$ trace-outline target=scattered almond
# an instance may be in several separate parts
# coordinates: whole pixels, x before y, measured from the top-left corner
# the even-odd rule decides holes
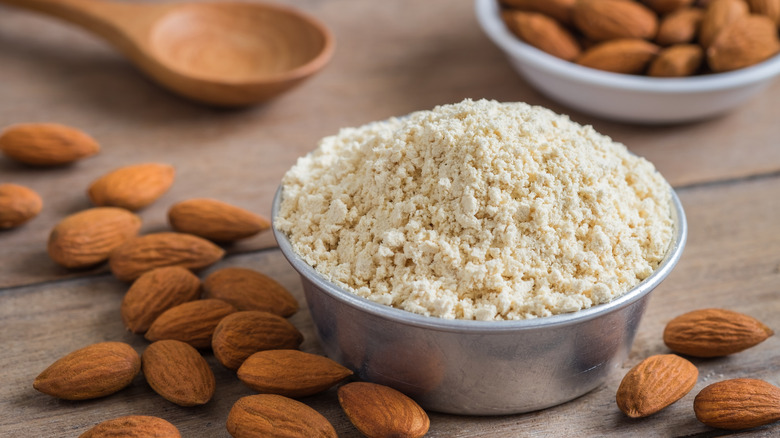
[[[658,32],[655,39],[656,43],[663,45],[685,44],[693,42],[696,38],[700,24],[704,14],[702,9],[698,8],[685,8],[674,12],[664,17],[660,22]]]
[[[62,220],[54,227],[49,236],[47,250],[51,259],[60,265],[69,268],[85,268],[106,261],[113,250],[129,239],[136,236],[141,226],[141,220],[138,216],[127,210],[113,207],[98,207],[85,210],[68,216]]]
[[[200,269],[208,266],[223,258],[224,250],[207,240],[190,234],[169,232],[159,232],[130,239],[115,249],[109,257],[109,266],[114,275],[121,281],[131,281],[137,278],[143,273],[155,268],[169,266],[179,266],[189,269]]]
[[[687,394],[695,386],[698,376],[698,371],[695,365],[685,359],[673,354],[652,355],[635,366],[624,376],[617,391],[616,400],[618,406],[628,417],[637,418],[649,416],[661,410],[677,401]]]
[[[499,0],[502,6],[529,12],[534,12],[541,13],[553,18],[559,22],[567,25],[571,23],[572,9],[577,0]]]
[[[703,49],[699,45],[693,44],[679,44],[661,50],[657,57],[652,61],[648,69],[648,75],[656,77],[683,77],[693,75],[701,66],[704,59]]]
[[[255,352],[274,349],[297,349],[303,340],[303,335],[290,323],[284,318],[267,312],[257,311],[240,311],[227,316],[221,320],[215,329],[211,345],[215,356],[226,368],[237,370],[245,360]]]
[[[247,358],[238,369],[237,375],[240,380],[252,389],[262,393],[271,393],[295,398],[313,395],[324,391],[350,376],[354,373],[327,357],[295,350],[285,349],[269,350],[256,352]]]
[[[171,165],[156,163],[145,163],[120,167],[100,177],[91,184],[88,190],[88,196],[93,203],[98,206],[113,206],[125,208],[132,211],[138,210],[154,202],[166,192],[173,183],[175,171]]]
[[[259,394],[240,398],[233,406],[228,415],[226,426],[231,436],[235,438],[275,437],[288,438],[308,437],[337,438],[336,431],[326,418],[305,404],[289,398],[272,394]]]
[[[658,24],[658,19],[656,14],[645,6],[632,0],[580,0],[575,3],[572,11],[573,23],[585,36],[595,41],[602,41],[627,38],[651,39],[656,35]]]
[[[734,70],[750,66],[763,61],[780,52],[780,39],[778,35],[777,28],[770,18],[762,15],[747,15],[736,20],[723,27],[720,33],[712,42],[707,51],[707,63],[714,72],[722,72]]]
[[[749,9],[747,3],[743,0],[713,0],[707,5],[701,22],[699,34],[699,42],[706,50],[724,27],[738,18],[749,14]]]
[[[181,436],[178,430],[174,425],[163,419],[151,416],[131,415],[116,418],[104,421],[96,425],[79,436],[79,438],[103,438],[116,437],[139,438],[180,438]]]
[[[17,227],[27,222],[39,214],[43,205],[40,196],[33,190],[17,184],[6,183],[0,185],[0,229],[8,229]]]
[[[217,242],[230,242],[251,237],[266,229],[270,228],[270,221],[264,217],[246,210],[214,199],[199,198],[180,202],[172,206],[168,212],[169,221],[174,230],[195,235]]]
[[[0,136],[0,149],[7,157],[26,164],[36,166],[54,166],[67,164],[98,153],[100,148],[98,144],[93,138],[81,131],[68,126],[52,123],[27,123],[13,125],[6,129]]]
[[[761,343],[774,333],[771,329],[756,319],[737,312],[721,309],[702,309],[686,313],[673,319],[666,325],[663,335],[663,341],[670,349],[678,353],[696,357],[714,357],[723,356],[739,352]]]
[[[286,317],[293,315],[299,308],[298,302],[283,286],[271,278],[259,272],[246,268],[233,267],[216,270],[204,279],[204,287],[205,297],[220,299],[233,305],[239,310],[260,310]]]
[[[708,426],[724,429],[735,430],[748,429],[780,421],[780,388],[762,380],[741,378],[727,380],[715,383],[705,387],[694,399],[694,409],[697,419]]]
[[[654,44],[641,39],[616,39],[597,44],[584,52],[577,60],[578,64],[588,67],[616,73],[635,74],[642,73],[653,59],[659,52],[660,48]]]
[[[144,375],[151,388],[164,398],[181,406],[192,406],[205,404],[211,399],[215,390],[215,377],[207,362],[198,352],[195,348],[186,343],[174,340],[163,340],[154,342],[147,347],[142,356],[143,370]]]
[[[186,302],[165,310],[151,325],[145,334],[145,338],[150,341],[167,340],[171,339],[184,342],[196,348],[209,348],[216,327],[223,318],[237,311],[235,307],[221,300],[213,299],[205,299]]]
[[[133,283],[123,298],[120,310],[121,317],[126,327],[133,333],[145,333],[155,320],[165,311],[180,304],[195,300],[201,295],[201,280],[187,269],[175,266],[154,269],[143,274]]]
[[[423,409],[413,400],[400,392],[386,386],[365,382],[352,382],[338,388],[338,401],[349,419],[357,429],[369,438],[397,436],[410,437],[423,437],[428,431],[430,424],[429,418]]]
[[[36,390],[55,397],[70,400],[80,400],[98,398],[112,394],[128,386],[141,369],[141,361],[137,353],[130,345],[119,342],[104,342],[91,345],[72,352],[63,357],[52,364],[36,377],[33,386]]]
[[[518,37],[529,44],[549,54],[568,61],[572,61],[580,55],[581,51],[579,44],[571,33],[552,18],[540,13],[517,11],[504,11],[502,17],[508,28]]]

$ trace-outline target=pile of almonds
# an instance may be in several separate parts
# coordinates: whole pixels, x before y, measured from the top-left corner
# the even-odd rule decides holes
[[[656,77],[683,77],[697,74],[724,72],[744,68],[761,62],[780,52],[780,38],[777,33],[780,22],[780,0],[498,0],[502,7],[502,18],[509,29],[519,38],[529,44],[552,55],[588,67],[623,74],[645,74]]]

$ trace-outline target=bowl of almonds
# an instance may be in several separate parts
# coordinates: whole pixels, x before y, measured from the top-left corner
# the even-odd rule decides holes
[[[780,39],[778,32],[780,21],[780,1],[734,0],[476,0],[475,9],[478,21],[489,38],[504,51],[511,64],[530,84],[549,97],[574,109],[603,118],[630,123],[657,124],[681,123],[711,118],[732,110],[764,90],[780,72]]]

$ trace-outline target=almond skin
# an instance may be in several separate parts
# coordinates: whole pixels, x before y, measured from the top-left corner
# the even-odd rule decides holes
[[[693,44],[680,44],[663,49],[651,63],[648,69],[648,75],[656,77],[683,77],[692,75],[700,69],[704,59],[704,52],[700,45]]]
[[[510,8],[530,12],[535,12],[544,14],[552,18],[565,25],[570,25],[572,20],[572,9],[577,0],[499,0],[501,5]]]
[[[734,70],[750,66],[763,61],[780,52],[780,39],[777,32],[777,28],[770,18],[762,15],[746,15],[724,26],[707,50],[707,63],[714,72],[722,72]]]
[[[696,39],[700,24],[704,14],[703,10],[698,8],[685,8],[674,12],[666,16],[661,20],[655,42],[664,46],[669,45],[690,43]]]
[[[534,47],[559,58],[569,61],[576,59],[582,51],[579,44],[571,33],[555,20],[545,15],[539,13],[516,11],[506,11],[502,13],[502,18],[510,30],[519,38]]]
[[[211,399],[215,390],[215,377],[207,362],[198,352],[195,348],[186,343],[174,340],[163,340],[154,342],[147,347],[142,356],[143,372],[146,379],[152,389],[164,398],[180,406],[193,406],[205,404]]]
[[[0,229],[8,229],[17,227],[27,222],[37,216],[41,211],[43,204],[39,195],[31,189],[17,184],[6,183],[0,185]]]
[[[324,391],[350,376],[354,373],[327,357],[295,350],[281,349],[273,350],[259,351],[248,357],[238,369],[237,376],[245,384],[254,390],[263,393],[271,393],[293,398],[310,396]]]
[[[368,437],[387,437],[392,436],[415,437],[423,437],[428,431],[430,424],[429,418],[423,409],[413,400],[400,392],[386,386],[365,382],[354,382],[341,386],[338,390],[338,399],[342,408],[355,427]]]
[[[588,67],[616,73],[633,74],[641,74],[660,51],[659,47],[647,41],[639,39],[617,39],[598,44],[587,50],[576,60],[578,64]]]
[[[0,149],[7,157],[32,166],[55,166],[67,164],[93,155],[99,152],[100,148],[98,143],[91,137],[80,130],[64,125],[52,123],[27,123],[13,125],[0,134]]]
[[[780,388],[762,380],[741,378],[727,380],[715,383],[705,387],[694,399],[694,409],[697,419],[706,425],[722,429],[735,430],[748,429],[780,421]]]
[[[214,332],[211,345],[215,356],[225,367],[235,370],[239,368],[244,361],[255,352],[274,349],[297,349],[303,340],[303,335],[290,323],[284,318],[267,312],[257,311],[241,311],[229,315],[220,321]]]
[[[217,242],[231,242],[250,237],[270,228],[270,221],[264,217],[241,208],[217,200],[205,198],[198,198],[180,202],[172,206],[168,212],[168,219],[174,230],[195,235]]]
[[[771,329],[756,319],[737,312],[721,309],[702,309],[683,314],[673,319],[666,325],[663,335],[664,342],[671,350],[681,354],[697,357],[714,357],[723,356],[739,352],[761,343],[774,333]]]
[[[299,305],[295,298],[281,285],[270,277],[256,271],[245,268],[232,267],[218,270],[207,276],[204,281],[204,297],[220,299],[233,305],[239,310],[257,310],[269,312],[285,317],[289,317],[298,311]]]
[[[153,269],[143,274],[133,283],[125,295],[120,308],[121,317],[127,329],[134,333],[145,333],[155,320],[165,311],[180,304],[195,300],[201,295],[201,280],[187,269],[176,266]]]
[[[120,417],[104,421],[96,425],[79,436],[79,438],[101,438],[116,437],[139,438],[153,437],[158,438],[180,438],[181,436],[178,430],[174,425],[163,419],[151,416],[134,415]]]
[[[166,192],[173,183],[175,171],[171,165],[156,163],[145,163],[120,167],[100,177],[91,184],[88,190],[88,196],[93,203],[98,206],[113,206],[125,208],[132,211],[138,210],[154,202]]]
[[[705,49],[709,47],[724,27],[738,18],[749,14],[749,6],[742,0],[713,0],[707,6],[703,15],[699,33],[699,42]]]
[[[694,2],[694,0],[643,0],[643,2],[650,8],[656,12],[661,15],[670,13],[692,5]]]
[[[223,318],[237,311],[235,307],[223,301],[214,299],[206,299],[187,302],[170,308],[162,313],[151,325],[145,334],[145,338],[150,341],[172,339],[184,342],[196,348],[210,348],[212,337],[216,327]]]
[[[628,38],[651,39],[655,37],[658,26],[658,19],[656,14],[645,6],[632,0],[579,0],[574,6],[572,11],[573,23],[585,36],[594,41],[601,41]]]
[[[202,269],[212,264],[224,257],[224,250],[207,240],[189,234],[169,232],[160,232],[137,237],[128,240],[114,250],[109,257],[109,266],[114,275],[121,281],[132,281],[144,273],[155,268],[170,266],[179,266],[189,269]]]
[[[305,404],[289,398],[272,394],[259,394],[240,398],[233,406],[230,411],[227,420],[226,427],[232,437],[237,438],[272,437],[287,438],[311,437],[332,438],[338,437],[335,430],[328,420],[316,411]]]
[[[770,18],[776,25],[780,26],[780,0],[747,0],[751,12],[755,14],[764,15]]]
[[[635,418],[645,417],[653,414],[676,402],[688,393],[695,386],[698,376],[698,371],[695,365],[683,358],[672,354],[650,356],[632,368],[623,378],[616,394],[616,402],[621,411],[630,417]]]
[[[33,384],[35,389],[46,394],[63,399],[72,400],[81,400],[97,398],[112,394],[128,386],[141,369],[141,359],[134,349],[130,345],[119,342],[104,342],[91,345],[72,352],[56,361],[37,376]]]
[[[55,226],[49,235],[47,249],[50,258],[58,264],[67,268],[85,268],[106,261],[113,250],[131,238],[136,237],[141,226],[141,219],[136,215],[124,209],[112,207],[98,207],[85,210],[66,217]]]

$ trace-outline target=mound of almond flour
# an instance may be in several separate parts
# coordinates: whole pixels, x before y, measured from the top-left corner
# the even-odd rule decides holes
[[[337,135],[324,138],[317,149],[299,161],[283,178],[283,200],[274,225],[288,236],[296,253],[332,282],[369,300],[424,315],[456,319],[501,320],[525,319],[581,310],[617,298],[650,275],[663,258],[673,237],[669,185],[648,161],[628,153],[624,145],[546,109],[525,104],[469,100],[341,131]]]

